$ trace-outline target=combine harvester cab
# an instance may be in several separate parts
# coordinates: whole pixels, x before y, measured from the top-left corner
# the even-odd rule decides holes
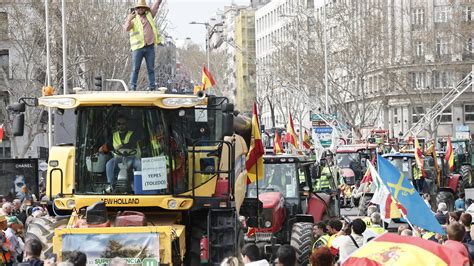
[[[46,257],[54,254],[59,262],[65,261],[71,252],[79,250],[86,253],[89,265],[109,265],[113,258],[119,257],[134,265],[195,265],[220,263],[225,257],[238,255],[240,251],[242,230],[237,216],[233,197],[235,174],[235,163],[245,157],[247,150],[244,138],[234,134],[234,108],[226,98],[202,95],[197,96],[169,94],[158,92],[83,92],[67,95],[44,96],[36,100],[37,105],[50,108],[55,114],[55,143],[67,143],[53,145],[49,154],[46,195],[51,211],[58,215],[50,219],[43,218],[34,221],[26,237],[37,238],[43,242]],[[137,146],[112,149],[103,145],[111,142],[121,120],[124,116],[129,130],[136,134]],[[15,135],[22,135],[24,118],[20,103],[16,106]],[[110,189],[106,171],[113,170],[112,158],[116,158],[118,166],[115,170],[116,186]]]

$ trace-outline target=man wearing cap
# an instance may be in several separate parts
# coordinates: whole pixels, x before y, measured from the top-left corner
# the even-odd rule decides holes
[[[24,248],[24,244],[22,240],[17,235],[17,233],[21,230],[23,226],[16,216],[9,216],[5,219],[7,219],[7,223],[8,227],[5,231],[5,235],[8,240],[10,243],[10,249],[13,261],[16,262],[21,262],[21,258],[23,253]]]
[[[154,63],[155,59],[155,53],[154,46],[161,42],[160,36],[155,24],[154,20],[162,0],[155,0],[151,8],[148,7],[145,0],[139,0],[138,4],[133,8],[131,13],[128,15],[127,20],[124,26],[125,31],[129,32],[130,38],[130,42],[132,53],[132,71],[130,83],[130,90],[136,90],[138,76],[141,64],[143,58],[145,58],[148,74],[149,90],[155,90],[156,86],[155,81]]]

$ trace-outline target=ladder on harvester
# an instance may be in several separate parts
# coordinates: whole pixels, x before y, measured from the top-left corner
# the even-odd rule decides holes
[[[424,129],[449,106],[463,93],[469,88],[473,85],[473,78],[474,70],[473,70],[450,91],[445,95],[416,123],[403,135],[403,140],[409,135],[417,136]],[[474,64],[472,68],[474,69]]]

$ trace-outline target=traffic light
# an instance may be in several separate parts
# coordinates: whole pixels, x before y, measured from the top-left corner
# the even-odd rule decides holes
[[[95,77],[94,78],[94,84],[96,88],[97,91],[101,91],[103,86],[101,85],[103,85],[103,81],[102,76],[97,76]]]
[[[13,136],[23,136],[24,132],[24,124],[25,116],[24,114],[25,110],[25,106],[26,106],[24,102],[19,102],[9,105],[7,108],[7,110],[13,113],[14,117],[13,121],[12,130]]]

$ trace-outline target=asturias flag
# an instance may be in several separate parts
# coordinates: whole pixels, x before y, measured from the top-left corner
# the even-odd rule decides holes
[[[252,121],[251,142],[249,151],[247,155],[246,166],[248,178],[246,183],[251,183],[257,181],[255,180],[260,179],[264,177],[263,169],[263,156],[265,152],[263,144],[260,133],[260,128],[258,119],[257,106],[254,102],[253,109]]]
[[[275,134],[273,148],[275,154],[280,154],[284,152],[283,146],[282,144],[281,137],[278,132],[279,131],[275,131]]]
[[[453,148],[451,140],[450,136],[449,138],[448,136],[447,145],[445,159],[448,162],[449,168],[452,172],[454,169],[454,157]]]
[[[208,70],[205,66],[206,65],[203,65],[202,70],[202,90],[204,90],[211,87],[215,85],[215,82],[212,76]]]
[[[298,148],[298,138],[295,132],[294,127],[293,121],[291,113],[289,113],[289,118],[286,130],[287,131],[284,139],[285,141],[286,142],[291,144],[296,148]]]
[[[394,200],[401,204],[406,211],[406,218],[414,225],[431,232],[439,233],[445,235],[446,233],[436,219],[431,211],[415,189],[410,181],[401,173],[386,159],[379,155],[377,155],[378,172],[384,184],[388,189]]]

